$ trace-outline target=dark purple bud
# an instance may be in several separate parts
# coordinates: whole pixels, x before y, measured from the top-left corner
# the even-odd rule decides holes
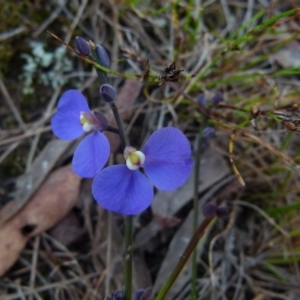
[[[138,289],[140,290],[137,290],[134,296],[134,300],[140,300],[142,295],[144,294],[144,290],[142,289]]]
[[[221,93],[219,92],[218,92],[212,97],[211,101],[211,105],[213,106],[217,106],[223,99],[223,97]]]
[[[91,50],[91,48],[89,44],[86,40],[79,36],[78,35],[75,39],[75,41],[76,47],[79,53],[85,56],[88,56],[90,54]]]
[[[203,93],[199,94],[199,95],[196,101],[197,101],[198,105],[200,105],[200,106],[205,108],[207,103],[207,101],[204,93]]]
[[[114,88],[110,85],[108,84],[105,84],[101,85],[99,92],[102,99],[107,103],[113,103],[115,100],[116,96],[116,92]]]
[[[206,126],[203,131],[203,135],[202,133],[203,139],[208,140],[214,136],[216,131],[215,130],[215,129],[209,126]]]
[[[110,295],[112,296],[108,296],[104,299],[107,300],[125,300],[125,296],[123,292],[121,291],[115,291]]]
[[[148,287],[144,292],[141,297],[140,300],[150,300],[152,295],[152,288],[150,287]]]
[[[135,294],[133,299],[136,300],[150,300],[152,292],[152,287],[151,289],[150,287],[145,290],[141,289],[137,290],[137,292]]]
[[[215,204],[209,202],[205,204],[204,204],[202,208],[202,212],[205,217],[211,217],[215,216],[217,207],[216,206]]]
[[[123,292],[121,291],[117,291],[113,292],[112,296],[112,300],[125,300],[125,296]]]
[[[98,60],[99,63],[106,68],[110,68],[110,60],[106,51],[102,46],[98,45],[96,47],[96,53]]]
[[[207,126],[206,126],[203,131],[202,136],[202,142],[201,151],[205,151],[206,149],[209,145],[209,140],[215,135],[215,131],[213,127]]]
[[[221,218],[226,216],[227,214],[228,216],[229,210],[226,206],[219,206],[221,207],[217,207],[216,212],[217,217]]]
[[[213,127],[207,126],[206,126],[203,131],[203,139],[208,140],[214,136],[215,134],[215,129]]]

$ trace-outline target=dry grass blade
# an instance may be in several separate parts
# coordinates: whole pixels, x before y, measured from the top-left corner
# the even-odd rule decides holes
[[[230,162],[232,166],[234,173],[236,176],[238,180],[242,186],[245,186],[245,183],[237,168],[234,163],[233,158],[234,143],[236,136],[235,132],[230,135],[229,150],[229,154]]]

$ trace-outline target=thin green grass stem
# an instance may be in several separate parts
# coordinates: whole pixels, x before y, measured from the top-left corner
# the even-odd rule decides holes
[[[272,17],[261,24],[256,26],[251,30],[247,32],[247,33],[236,39],[234,41],[230,46],[231,49],[235,49],[241,47],[243,42],[249,43],[253,41],[262,33],[269,28],[275,23],[282,18],[290,16],[299,12],[300,8],[296,8],[277,15],[273,17]]]
[[[155,299],[156,300],[163,300],[173,285],[180,274],[183,268],[187,262],[191,255],[193,251],[196,247],[200,239],[204,234],[206,229],[213,219],[214,218],[205,218],[198,228],[197,230],[192,237],[183,254],[180,258],[176,266],[171,275],[166,282]]]
[[[194,185],[193,208],[193,230],[194,234],[197,230],[198,226],[198,190],[200,174],[201,149],[202,148],[203,140],[203,132],[205,127],[207,123],[207,119],[204,115],[203,120],[203,121],[199,129],[195,157],[195,162]],[[191,286],[191,290],[190,299],[192,300],[196,300],[197,298],[197,247],[193,250],[192,257],[192,263]]]

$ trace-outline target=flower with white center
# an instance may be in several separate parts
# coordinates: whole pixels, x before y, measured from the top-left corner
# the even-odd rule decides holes
[[[79,137],[85,133],[89,133],[79,144],[74,153],[72,164],[74,172],[80,176],[86,178],[94,177],[104,166],[108,159],[110,151],[109,143],[106,137],[104,136],[103,131],[107,129],[108,125],[106,118],[101,114],[90,110],[86,100],[82,94],[82,93],[76,90],[69,90],[63,94],[59,100],[57,113],[52,117],[51,122],[53,133],[59,138],[65,140],[72,140]]]
[[[137,151],[134,147],[126,147],[124,154],[127,165],[118,165],[110,166],[100,171],[95,177],[92,186],[92,192],[97,203],[108,210],[126,215],[131,215],[139,213],[147,208],[151,203],[154,196],[153,185],[159,189],[165,191],[169,191],[174,190],[180,186],[186,181],[190,174],[193,166],[193,161],[191,157],[191,147],[189,142],[183,133],[177,129],[172,127],[168,127],[156,131],[152,134],[141,151]],[[145,175],[139,169],[143,168]]]

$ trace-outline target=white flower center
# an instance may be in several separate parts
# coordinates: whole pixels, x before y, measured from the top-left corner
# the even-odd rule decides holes
[[[140,151],[134,151],[127,157],[126,162],[127,167],[131,170],[136,170],[142,166],[144,164],[145,160],[145,155]]]
[[[91,124],[81,113],[80,115],[80,122],[82,125],[83,129],[85,132],[89,132],[93,130],[97,129],[97,126],[93,124]]]

